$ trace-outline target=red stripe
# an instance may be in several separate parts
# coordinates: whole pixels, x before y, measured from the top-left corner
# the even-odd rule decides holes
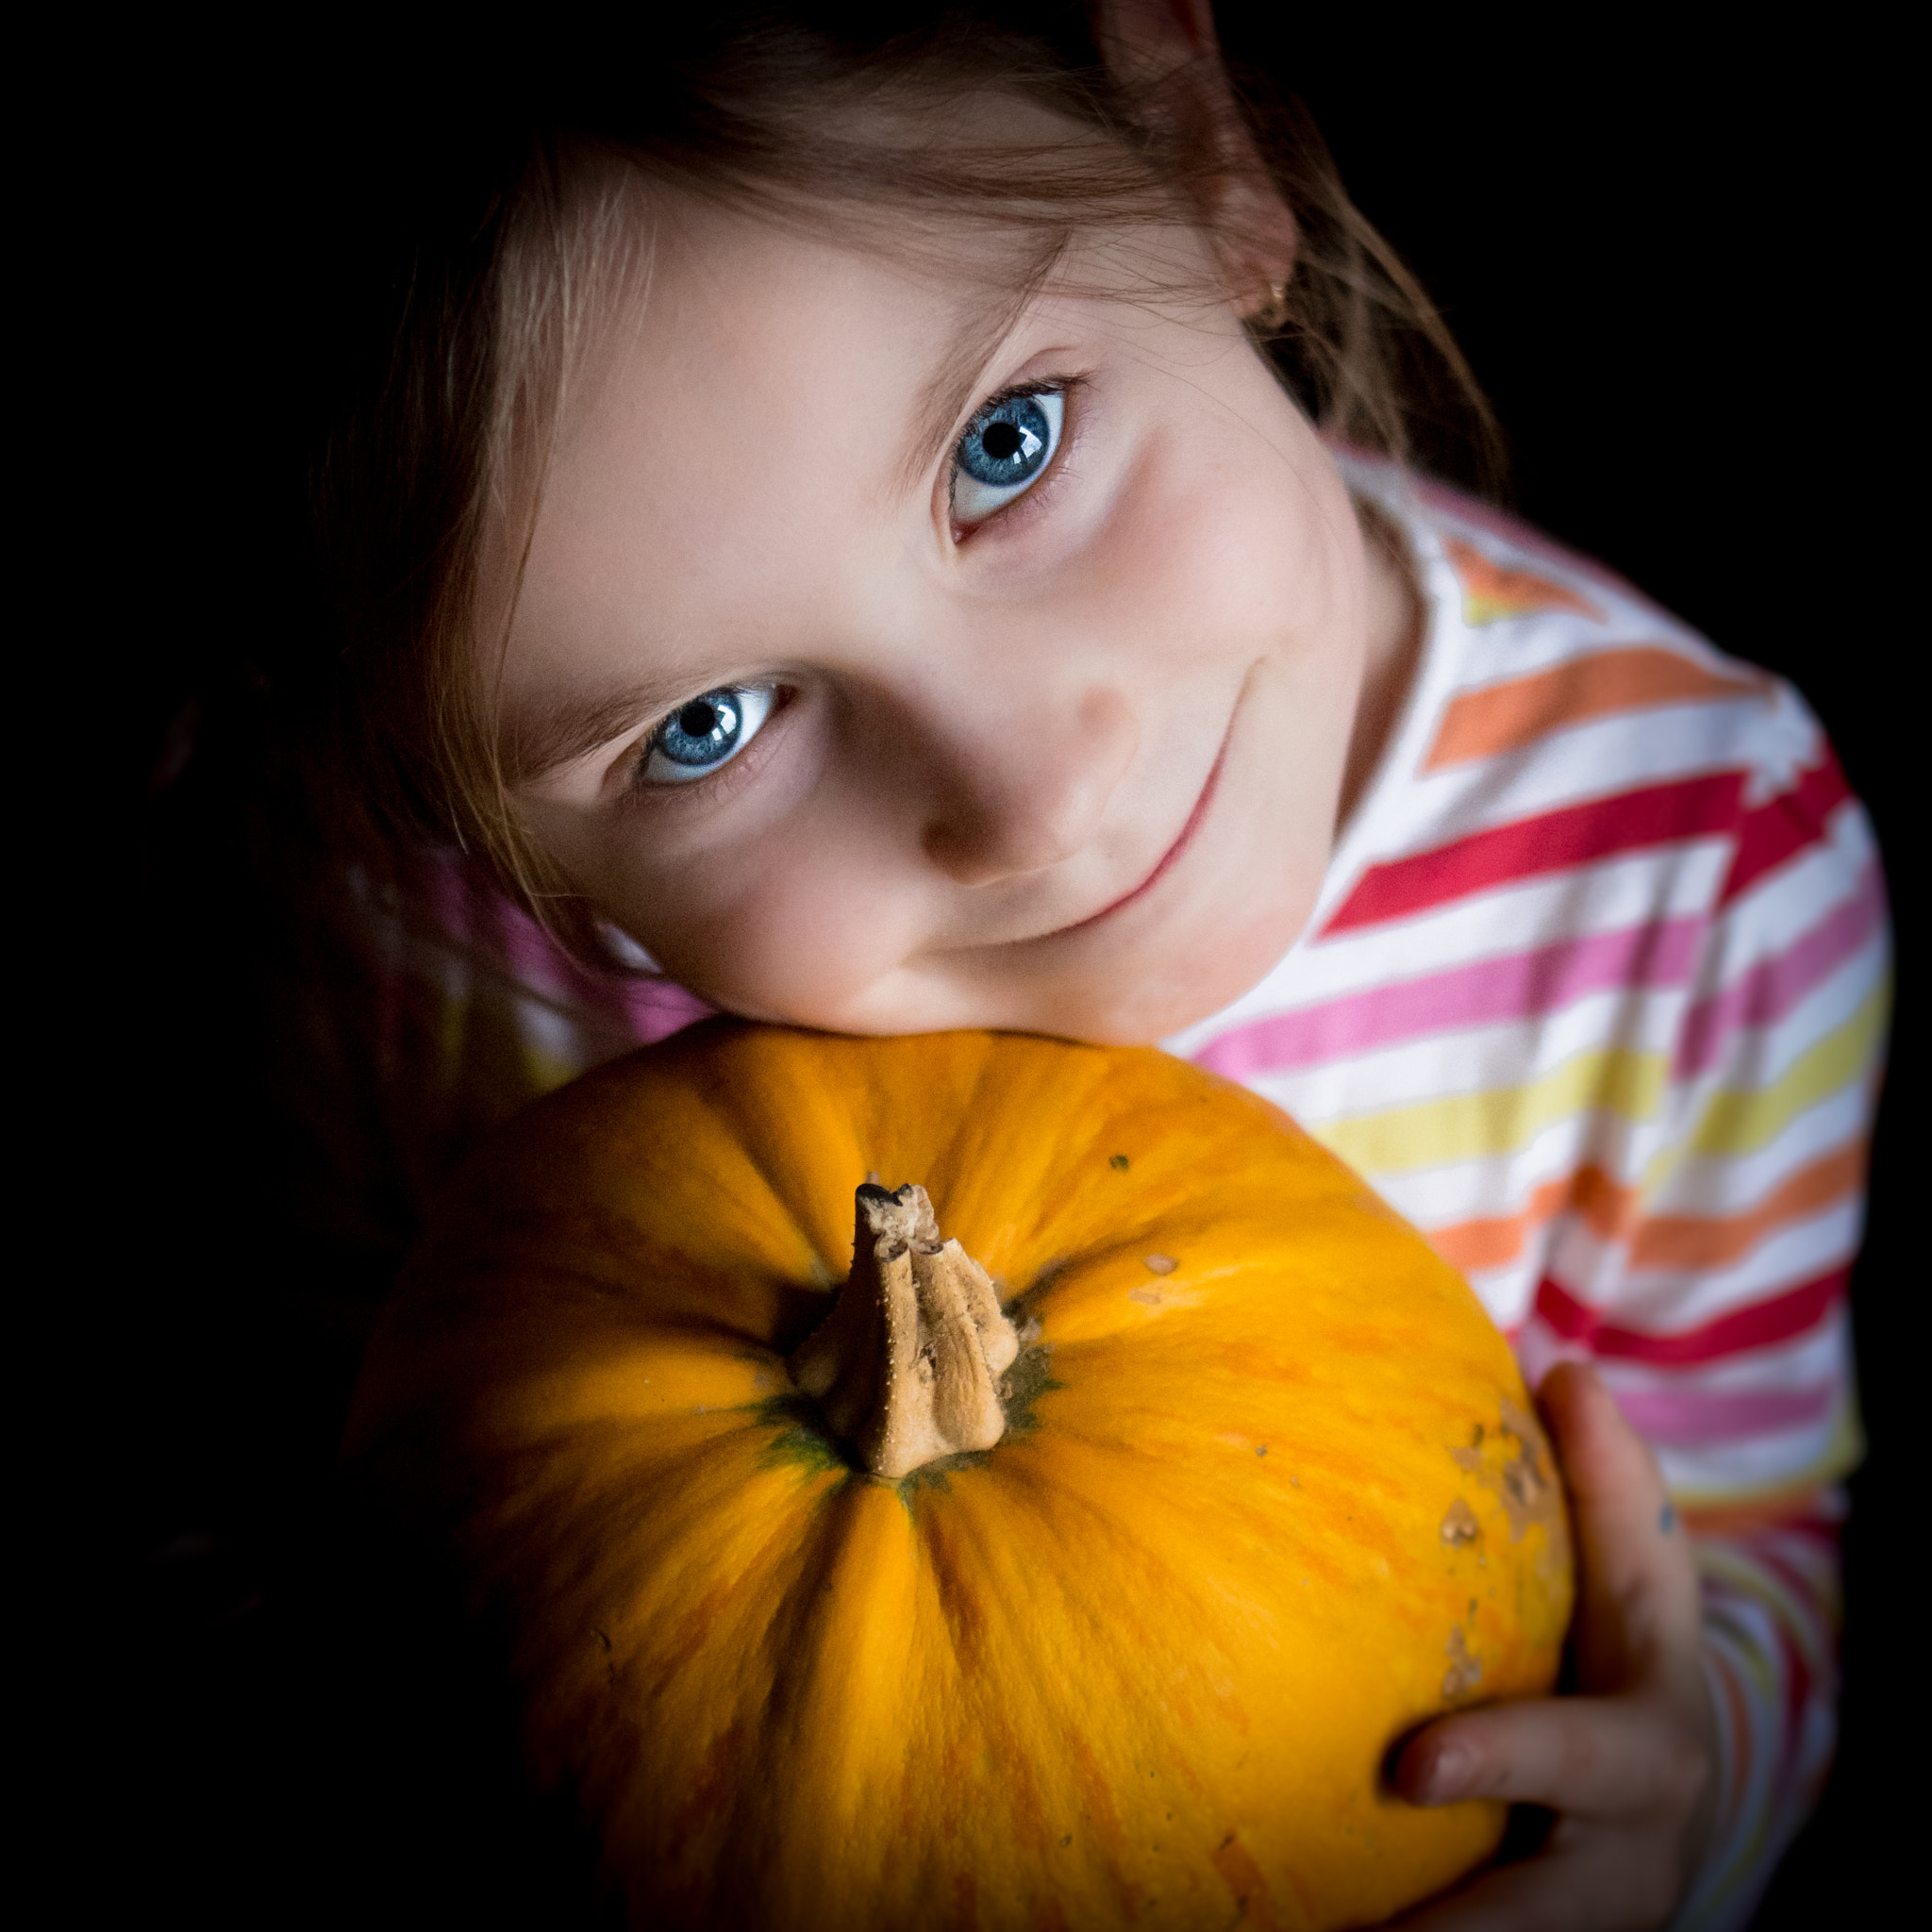
[[[1816,1605],[1816,1582],[1812,1576],[1795,1564],[1778,1549],[1778,1539],[1784,1530],[1782,1524],[1777,1531],[1743,1542],[1743,1550],[1751,1563],[1801,1607]]]
[[[1784,863],[1801,850],[1820,841],[1831,813],[1853,794],[1830,746],[1824,745],[1820,762],[1805,771],[1791,789],[1744,815],[1740,823],[1738,849],[1718,903],[1721,908],[1740,896],[1759,877]]]
[[[1790,1340],[1816,1327],[1843,1297],[1849,1277],[1848,1265],[1767,1300],[1727,1312],[1695,1328],[1660,1334],[1605,1322],[1601,1311],[1577,1298],[1548,1275],[1538,1285],[1536,1314],[1564,1340],[1583,1344],[1598,1357],[1666,1365],[1703,1363]]]
[[[1780,1619],[1774,1620],[1786,1666],[1783,1707],[1784,1737],[1778,1788],[1787,1792],[1794,1790],[1798,1764],[1795,1746],[1800,1737],[1805,1712],[1813,1693],[1813,1675],[1807,1653]]]
[[[1489,828],[1423,853],[1370,867],[1324,929],[1324,935],[1402,917],[1513,880],[1546,874],[1628,851],[1729,830],[1738,823],[1743,774],[1727,772],[1620,793]]]

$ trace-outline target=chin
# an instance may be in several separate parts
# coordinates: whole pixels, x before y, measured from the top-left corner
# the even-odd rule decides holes
[[[1033,1018],[1002,1023],[1017,1030],[1041,1031],[1101,1045],[1149,1045],[1180,1032],[1225,1008],[1261,979],[1291,947],[1306,924],[1306,908],[1297,912],[1208,937],[1188,936],[1180,944],[1160,948],[1162,957],[1149,959],[1143,953],[1128,973],[1113,965],[1087,979],[1052,990],[1041,989],[1026,1003]]]

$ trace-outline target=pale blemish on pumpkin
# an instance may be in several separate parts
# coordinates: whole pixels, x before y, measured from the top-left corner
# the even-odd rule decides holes
[[[1445,1650],[1449,1664],[1442,1680],[1441,1694],[1445,1699],[1456,1699],[1474,1690],[1482,1679],[1483,1668],[1482,1661],[1471,1653],[1463,1627],[1458,1624],[1453,1625]]]
[[[1182,1284],[1171,1283],[1164,1286],[1143,1284],[1127,1291],[1127,1300],[1150,1310],[1173,1310],[1199,1306],[1206,1298],[1202,1290]]]
[[[1163,1276],[1173,1274],[1180,1265],[1177,1258],[1168,1255],[1156,1253],[1143,1256],[1143,1263],[1149,1271],[1158,1275]]]
[[[1481,1536],[1481,1525],[1474,1510],[1465,1499],[1459,1496],[1451,1503],[1441,1525],[1441,1541],[1459,1548],[1474,1541]]]
[[[1496,1437],[1488,1437],[1481,1423],[1474,1426],[1471,1446],[1450,1449],[1452,1459],[1498,1497],[1508,1519],[1512,1542],[1521,1541],[1533,1524],[1544,1524],[1552,1544],[1564,1536],[1560,1491],[1547,1441],[1537,1420],[1506,1397],[1500,1403],[1500,1428]]]

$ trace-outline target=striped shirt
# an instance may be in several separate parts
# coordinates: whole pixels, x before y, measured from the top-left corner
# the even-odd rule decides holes
[[[1263,981],[1166,1046],[1267,1095],[1360,1171],[1468,1276],[1534,1380],[1563,1357],[1593,1360],[1696,1526],[1706,1595],[1706,1657],[1724,1749],[1721,1822],[1681,1928],[1740,1926],[1828,1770],[1834,1738],[1838,1481],[1859,1454],[1845,1301],[1886,1013],[1888,950],[1882,881],[1871,831],[1815,721],[1789,687],[1711,646],[1605,571],[1480,506],[1352,458],[1348,477],[1404,534],[1429,616],[1418,669],[1374,779],[1342,832],[1306,934]],[[433,871],[427,917],[371,907],[399,991],[383,1024],[398,1144],[439,1149],[421,1165],[431,1179],[475,1127],[619,1051],[663,1036],[710,1009],[668,982],[601,975],[566,958],[527,916],[452,864]]]
[[[1833,1739],[1837,1480],[1859,1454],[1846,1305],[1889,992],[1885,900],[1872,832],[1815,721],[1787,685],[1727,658],[1607,573],[1490,510],[1372,465],[1350,463],[1350,478],[1405,534],[1429,616],[1420,665],[1375,775],[1341,834],[1308,928],[1273,972],[1231,1006],[1165,1044],[1267,1095],[1363,1174],[1469,1277],[1534,1380],[1564,1357],[1591,1360],[1659,1459],[1672,1491],[1701,1529],[1710,1675],[1725,1751],[1724,1817],[1685,1925],[1740,1925],[1827,1770]]]

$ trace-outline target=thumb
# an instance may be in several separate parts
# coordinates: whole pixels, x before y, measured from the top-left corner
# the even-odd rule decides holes
[[[1690,1541],[1669,1497],[1651,1448],[1631,1428],[1593,1367],[1567,1361],[1549,1372],[1537,1394],[1568,1489],[1578,1548],[1580,1598],[1574,1636],[1580,1690],[1603,1693],[1631,1687],[1667,1660],[1695,1651],[1702,1614]]]

